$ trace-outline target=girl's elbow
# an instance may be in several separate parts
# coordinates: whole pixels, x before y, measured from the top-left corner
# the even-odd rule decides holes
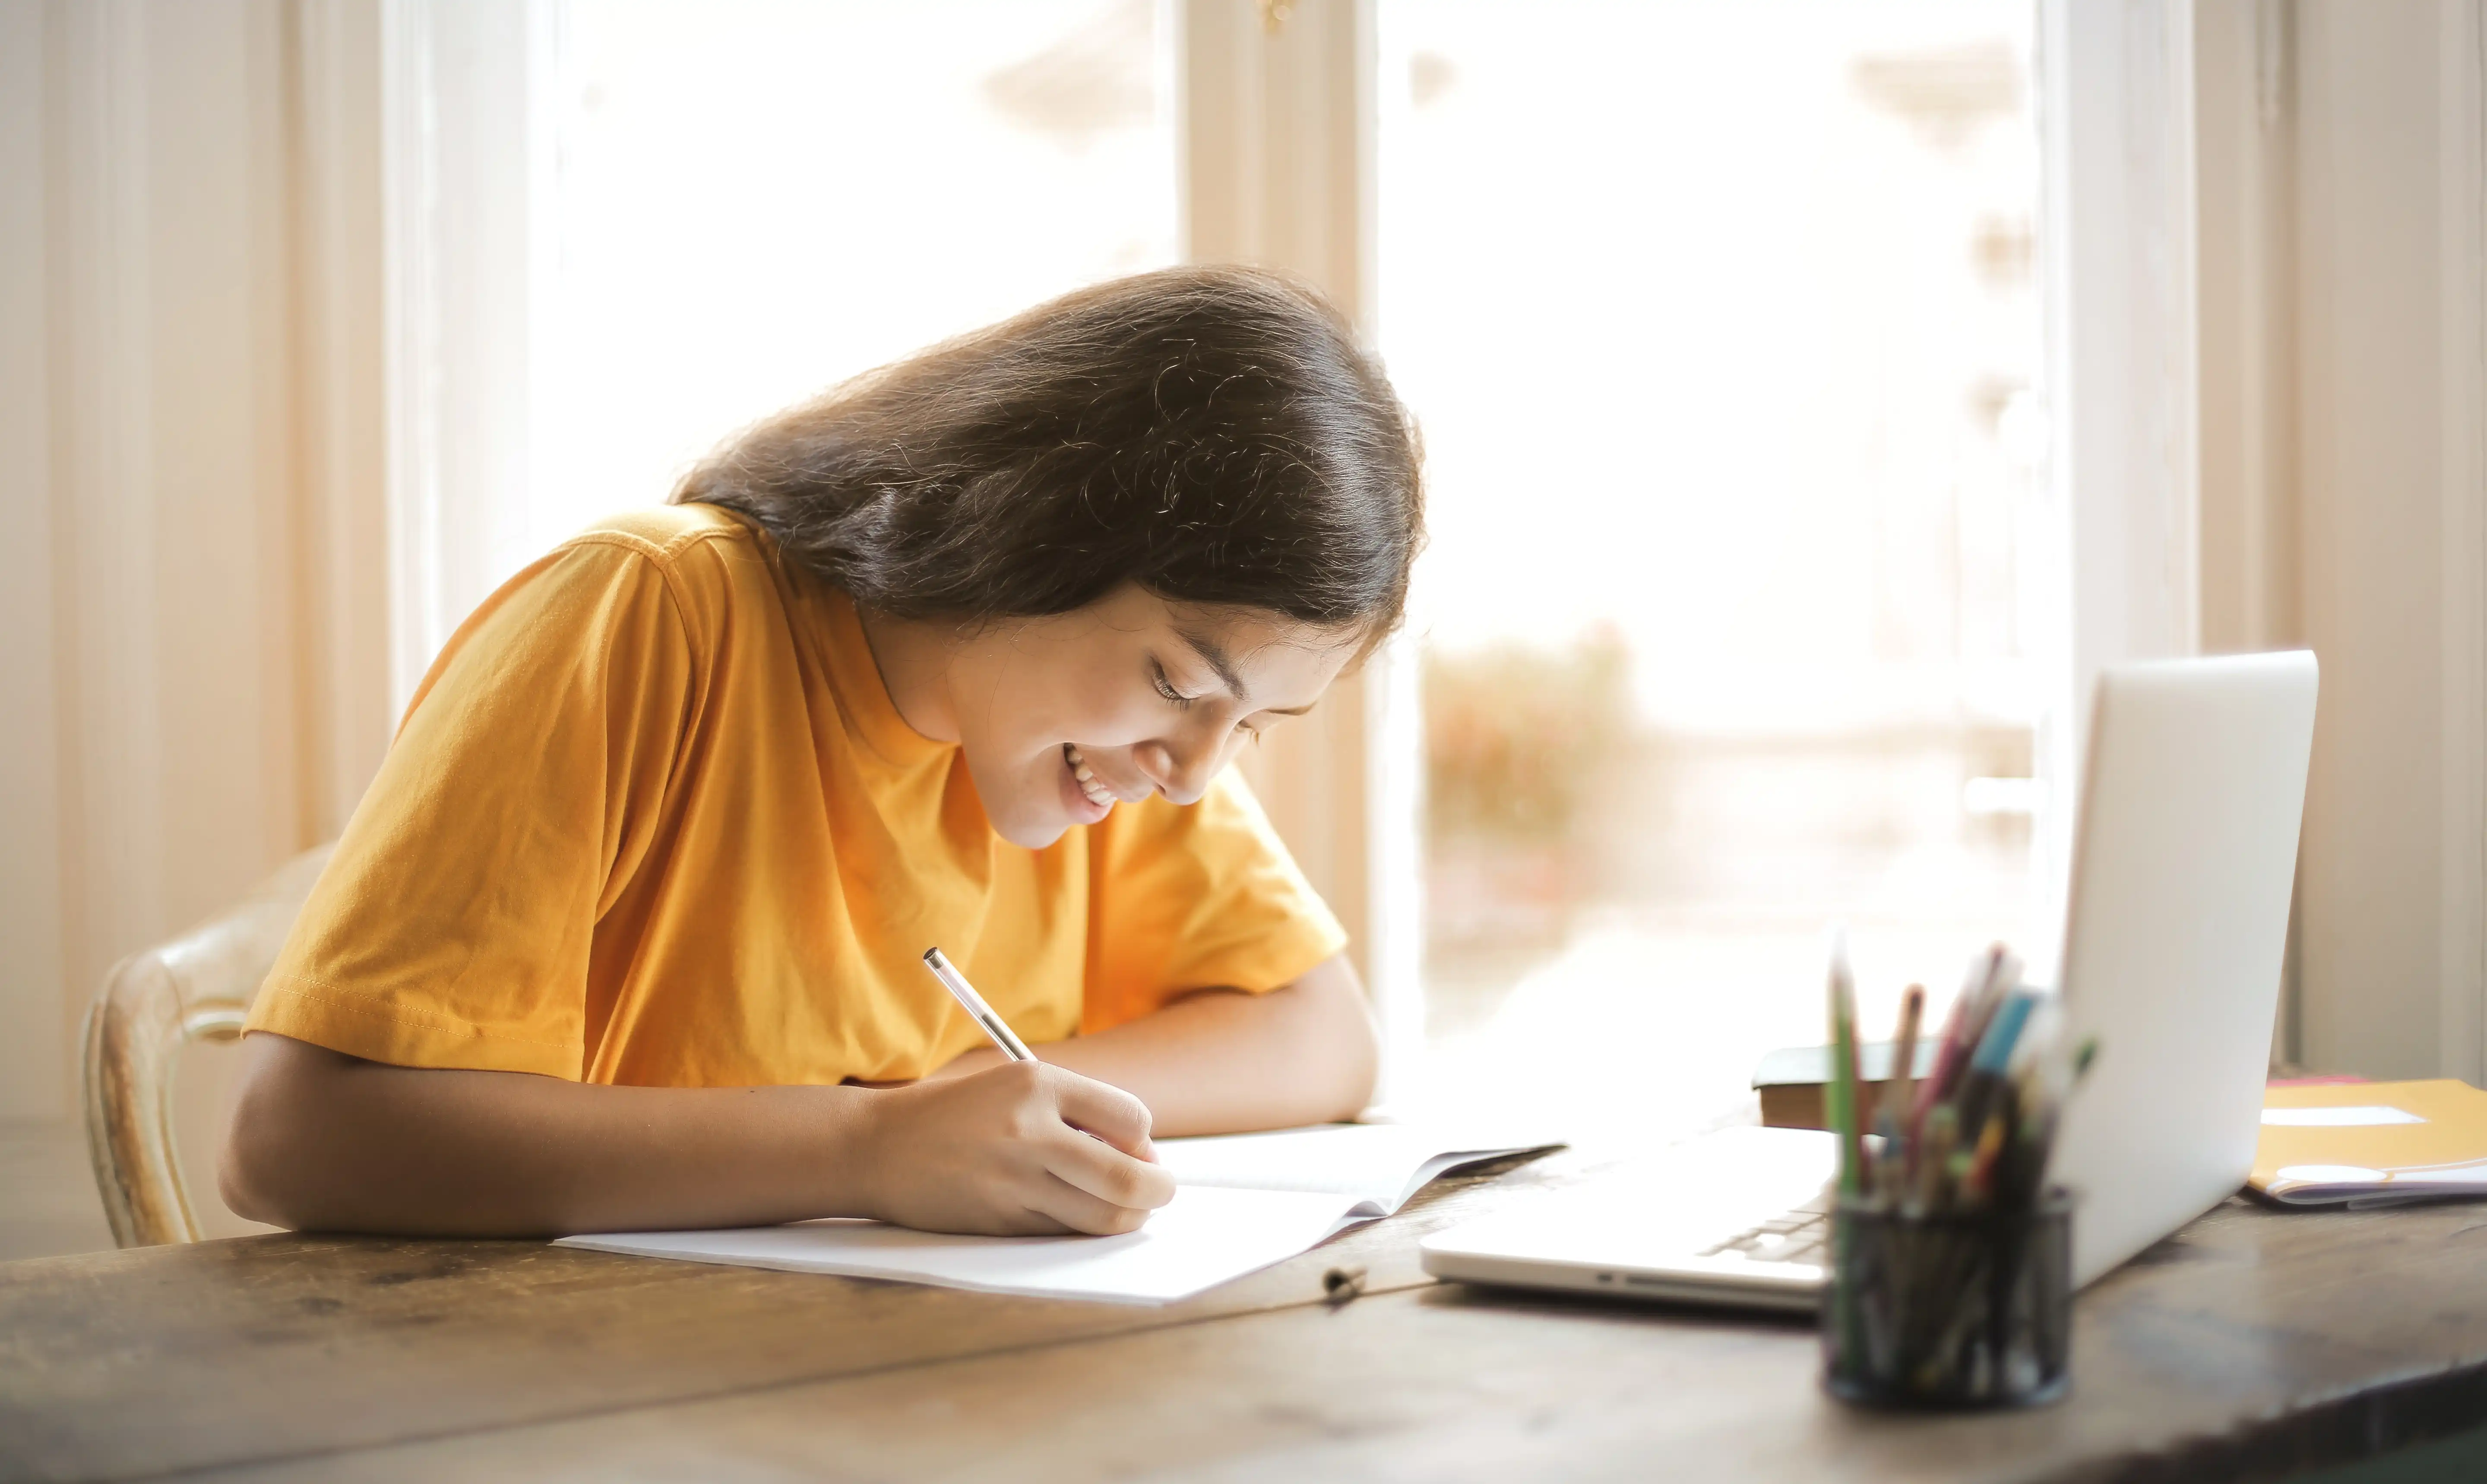
[[[312,1166],[315,1151],[305,1133],[321,1126],[335,1110],[321,1106],[332,1089],[321,1075],[334,1054],[268,1034],[255,1033],[245,1038],[242,1073],[216,1164],[217,1191],[228,1210],[246,1220],[299,1230],[313,1223],[313,1201],[321,1183]]]
[[[1377,1089],[1380,1066],[1380,1047],[1374,1029],[1367,1021],[1359,1038],[1356,1057],[1347,1080],[1348,1100],[1346,1116],[1353,1117],[1362,1113],[1372,1102]]]
[[[265,1195],[265,1173],[253,1162],[250,1152],[238,1145],[230,1131],[217,1164],[217,1191],[224,1205],[232,1214],[252,1222],[280,1226],[287,1225],[276,1203]]]
[[[248,1221],[297,1230],[310,1224],[303,1198],[300,1161],[285,1147],[280,1132],[265,1108],[253,1108],[255,1100],[246,1095],[237,1104],[217,1161],[217,1190],[228,1211]]]
[[[1377,1085],[1380,1066],[1380,1046],[1378,1030],[1359,991],[1349,1013],[1340,1015],[1328,1037],[1331,1048],[1333,1107],[1325,1121],[1353,1119],[1370,1106]]]

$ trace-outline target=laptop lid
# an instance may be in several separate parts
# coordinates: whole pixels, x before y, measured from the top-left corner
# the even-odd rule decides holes
[[[2051,1173],[2082,1195],[2074,1220],[2074,1281],[2082,1287],[2240,1188],[2252,1164],[2281,969],[2314,715],[2317,666],[2309,652],[2147,663],[2108,670],[2095,692],[2089,755],[2075,844],[2062,969],[2068,1035],[2099,1039],[2100,1056],[2066,1113]],[[1625,1294],[1648,1278],[1668,1297],[1774,1305],[1789,1295],[1756,1295],[1740,1276],[1689,1256],[1704,1245],[1639,1211],[1618,1226],[1595,1191],[1585,1188],[1424,1238],[1425,1269],[1445,1278]],[[1764,1166],[1787,1178],[1768,1198],[1792,1204],[1788,1192],[1818,1187],[1836,1157],[1828,1134],[1752,1128],[1723,1133],[1782,1141],[1767,1161],[1715,1134],[1672,1151],[1650,1193],[1676,1218],[1705,1223],[1703,1235],[1750,1219],[1754,1201],[1740,1192]],[[1737,1165],[1738,1179],[1718,1179],[1711,1143]]]
[[[2052,1169],[2080,1197],[2074,1222],[2074,1282],[2082,1286],[2238,1190],[2252,1166],[2280,978],[2315,714],[2318,668],[2310,651],[2140,663],[2106,669],[2098,681],[2072,872],[2060,979],[2070,1035],[2098,1038],[2098,1058],[2066,1113]]]

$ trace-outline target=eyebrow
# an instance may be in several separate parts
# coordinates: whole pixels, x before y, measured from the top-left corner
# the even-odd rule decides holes
[[[1178,628],[1175,633],[1218,678],[1241,704],[1249,705],[1249,693],[1238,670],[1222,646],[1210,634]],[[1311,704],[1290,708],[1268,708],[1272,715],[1300,716],[1310,711]]]

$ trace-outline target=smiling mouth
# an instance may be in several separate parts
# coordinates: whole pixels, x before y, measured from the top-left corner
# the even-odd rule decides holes
[[[1105,809],[1110,809],[1117,801],[1117,795],[1099,782],[1075,744],[1065,743],[1062,748],[1065,759],[1081,793],[1092,803]]]

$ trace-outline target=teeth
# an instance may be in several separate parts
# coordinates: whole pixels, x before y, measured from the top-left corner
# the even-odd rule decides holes
[[[1117,800],[1115,795],[1096,780],[1094,773],[1076,745],[1065,743],[1064,750],[1066,759],[1074,771],[1075,779],[1082,793],[1089,801],[1109,810]]]

